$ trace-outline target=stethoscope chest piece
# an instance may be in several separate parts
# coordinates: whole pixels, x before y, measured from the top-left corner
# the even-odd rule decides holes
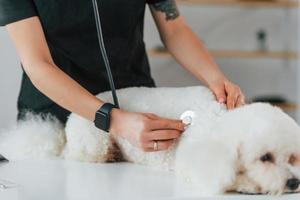
[[[187,110],[189,111],[185,111],[180,117],[180,118],[185,125],[188,126],[192,125],[195,117],[196,115],[194,111]]]

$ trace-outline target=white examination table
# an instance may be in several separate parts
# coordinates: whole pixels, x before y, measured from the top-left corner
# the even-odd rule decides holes
[[[26,161],[10,163],[0,163],[0,182],[6,180],[18,184],[18,187],[7,189],[0,189],[0,200],[102,200],[125,199],[135,200],[150,199],[173,199],[226,200],[273,200],[277,199],[288,200],[300,200],[300,194],[291,194],[280,197],[274,197],[259,195],[229,195],[217,197],[199,197],[196,191],[189,188],[180,180],[177,180],[172,173],[158,171],[150,169],[146,167],[127,163],[117,164],[102,164],[84,163],[56,160],[58,161]]]

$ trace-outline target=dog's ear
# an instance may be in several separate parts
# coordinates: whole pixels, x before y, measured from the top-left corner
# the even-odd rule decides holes
[[[253,180],[247,175],[245,163],[243,161],[242,154],[242,150],[241,146],[243,146],[244,145],[240,144],[237,149],[236,171],[236,177],[234,182],[228,189],[227,187],[227,191],[241,192],[244,193],[260,193],[260,189],[261,190],[258,186],[256,186]]]
[[[236,176],[237,163],[238,155],[238,150],[232,145],[225,144],[225,143],[218,139],[193,140],[192,138],[183,138],[179,145],[177,149],[175,161],[175,170],[182,176],[186,179],[193,183],[202,194],[219,194],[224,192],[234,183]]]

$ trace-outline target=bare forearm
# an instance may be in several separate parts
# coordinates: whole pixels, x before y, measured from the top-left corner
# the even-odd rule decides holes
[[[41,63],[35,63],[28,67],[25,66],[24,68],[29,77],[36,88],[55,102],[66,109],[70,111],[78,114],[92,121],[94,118],[96,110],[104,103],[98,99],[93,95],[91,94],[57,67],[51,64],[43,62]]]
[[[38,17],[32,17],[9,24],[6,27],[16,47],[25,71],[36,88],[52,100],[69,111],[76,113],[90,120],[94,120],[95,111],[104,103],[91,94],[56,66],[51,56],[44,34],[40,21]]]
[[[203,81],[208,85],[212,82],[217,79],[223,78],[224,76],[220,69],[216,64],[208,51],[196,35],[188,26],[183,25],[183,26],[179,28],[171,34],[163,38],[163,40],[167,48],[177,61],[197,78]]]
[[[161,38],[165,45],[178,62],[200,80],[204,81],[213,92],[220,103],[226,103],[228,108],[231,109],[238,107],[244,104],[244,96],[239,87],[228,80],[223,74],[212,58],[208,51],[197,37],[186,24],[178,9],[175,0],[166,0],[157,3],[151,4],[150,8],[156,24],[159,30]]]

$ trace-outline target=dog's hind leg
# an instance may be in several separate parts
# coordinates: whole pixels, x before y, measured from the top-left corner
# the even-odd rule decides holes
[[[115,145],[116,145],[113,140],[108,134],[102,131],[95,127],[93,123],[75,114],[71,114],[65,128],[66,133],[67,141],[66,147],[64,151],[64,157],[67,159],[83,161],[92,162],[110,162],[118,160],[117,156],[119,152]]]
[[[0,153],[6,158],[11,161],[29,159],[39,159],[52,158],[60,155],[64,147],[65,143],[65,137],[64,128],[62,124],[55,118],[50,115],[38,115],[27,113],[24,120],[19,121],[15,126],[5,131],[2,131],[0,135]]]

